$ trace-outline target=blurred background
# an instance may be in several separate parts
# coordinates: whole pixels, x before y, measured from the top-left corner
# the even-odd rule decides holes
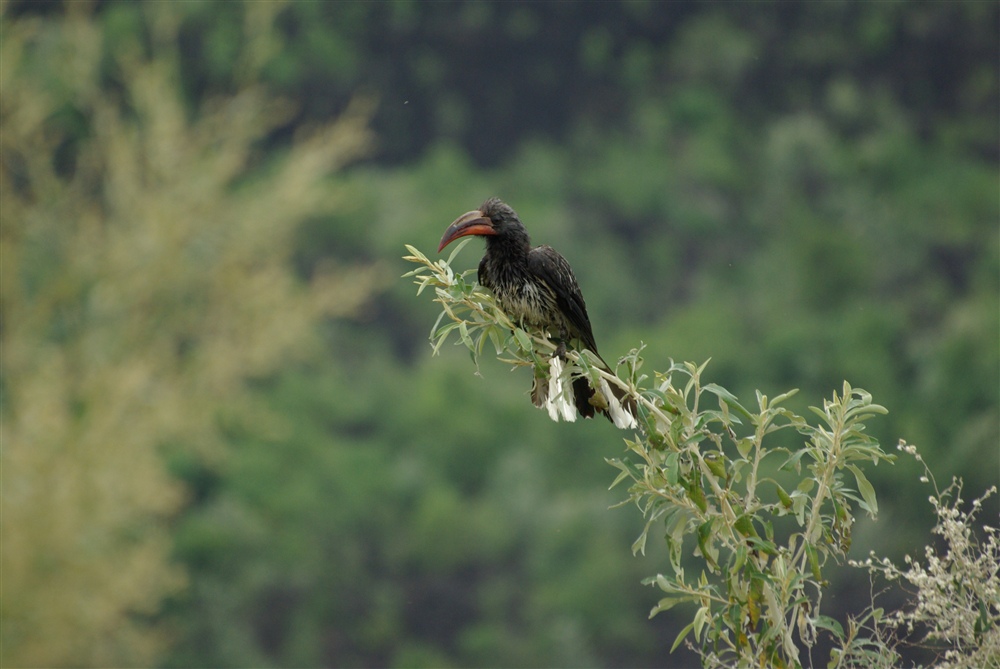
[[[636,508],[608,509],[623,496],[605,459],[623,453],[622,434],[603,420],[556,425],[529,403],[527,376],[485,359],[478,375],[463,348],[432,358],[427,337],[438,310],[405,279],[404,243],[432,254],[447,223],[496,194],[517,208],[536,242],[554,245],[574,264],[604,357],[612,359],[645,342],[647,371],[713,358],[705,376],[746,400],[800,387],[794,409],[820,403],[847,379],[891,411],[871,425],[888,452],[901,437],[918,446],[942,485],[963,476],[968,500],[1000,476],[1000,113],[997,3],[395,2],[1,2],[0,195],[2,199],[2,662],[4,666],[277,666],[452,667],[684,666],[693,656],[667,651],[689,610],[646,619],[658,596],[639,582],[667,566],[657,541],[637,558],[629,550],[642,525]],[[851,555],[920,553],[933,520],[920,467],[911,460],[870,471],[882,508],[877,524],[860,517]],[[825,612],[841,620],[871,604],[871,587],[863,572],[837,569]],[[475,241],[457,258],[456,268],[476,267],[481,251]]]

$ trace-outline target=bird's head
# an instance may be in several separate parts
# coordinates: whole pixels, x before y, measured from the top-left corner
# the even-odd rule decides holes
[[[479,209],[470,211],[457,218],[446,230],[440,241],[438,253],[454,240],[467,235],[475,235],[491,237],[524,237],[527,244],[527,233],[514,210],[498,198],[493,197],[483,203]]]

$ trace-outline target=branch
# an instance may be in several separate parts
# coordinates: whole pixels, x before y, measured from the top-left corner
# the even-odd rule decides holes
[[[617,364],[622,377],[606,369],[594,353],[584,350],[565,352],[566,368],[551,362],[557,345],[543,333],[530,333],[517,326],[469,276],[474,270],[455,274],[449,265],[468,240],[462,241],[446,260],[432,261],[412,246],[405,259],[420,266],[403,276],[414,278],[419,294],[431,286],[442,310],[430,333],[435,354],[454,331],[477,365],[487,340],[493,343],[498,359],[519,366],[533,366],[536,378],[550,378],[555,387],[572,376],[583,376],[595,387],[612,383],[638,406],[637,434],[626,440],[627,455],[607,461],[620,471],[612,486],[630,480],[627,502],[636,503],[647,522],[632,551],[643,551],[652,523],[662,522],[673,573],[644,580],[665,592],[651,616],[685,602],[699,604],[696,614],[674,641],[675,649],[689,633],[702,645],[704,662],[752,666],[800,666],[801,649],[813,646],[820,631],[830,634],[841,648],[860,643],[837,622],[818,613],[826,585],[821,572],[828,557],[843,558],[849,546],[854,504],[874,516],[878,509],[874,489],[857,464],[894,459],[882,451],[877,441],[863,432],[865,419],[886,412],[864,391],[844,384],[843,391],[813,410],[824,424],[814,425],[781,405],[796,392],[787,392],[771,400],[757,392],[758,411],[749,411],[729,390],[700,380],[707,363],[672,363],[667,371],[650,377],[641,373],[643,346],[631,350]],[[799,450],[770,446],[771,433],[791,427],[807,438]],[[777,469],[801,478],[790,494],[774,479],[760,475]],[[774,518],[792,515],[801,530],[776,537]],[[698,578],[689,577],[684,568],[693,562],[701,568]],[[844,483],[843,469],[853,472],[855,489]],[[784,463],[764,463],[774,454],[785,455]],[[762,496],[772,490],[761,483],[773,483],[776,499]],[[554,421],[568,415],[549,409]],[[803,473],[802,458],[812,461]],[[718,408],[702,401],[715,398]]]

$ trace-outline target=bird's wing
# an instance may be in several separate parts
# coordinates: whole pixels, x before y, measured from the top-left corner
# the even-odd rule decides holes
[[[597,349],[583,296],[568,261],[556,251],[547,245],[534,247],[528,254],[528,268],[530,272],[548,285],[555,294],[557,305],[575,331],[568,333],[580,339],[584,346],[596,354]]]

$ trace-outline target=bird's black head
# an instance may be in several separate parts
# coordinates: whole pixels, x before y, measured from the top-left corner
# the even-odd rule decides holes
[[[439,252],[454,240],[467,235],[478,235],[487,237],[488,242],[494,241],[530,248],[530,241],[523,225],[512,208],[498,198],[493,197],[485,201],[479,209],[467,212],[454,221],[446,230],[439,245]]]
[[[513,228],[523,227],[516,213],[512,208],[496,196],[485,201],[479,209],[483,216],[491,221],[496,234],[501,234]]]

